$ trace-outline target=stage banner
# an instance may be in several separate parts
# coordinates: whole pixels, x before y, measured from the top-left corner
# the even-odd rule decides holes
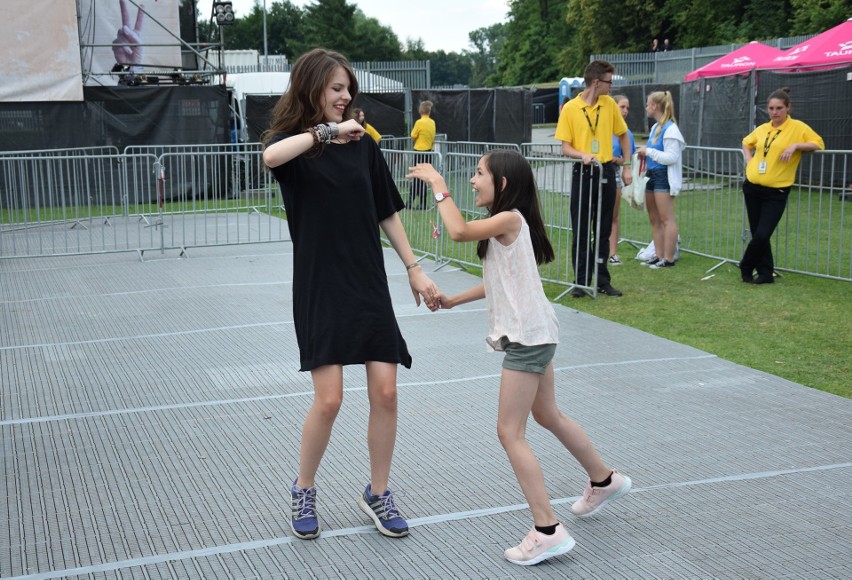
[[[0,19],[0,68],[3,78],[0,88],[0,102],[67,101],[83,101],[83,96],[79,38],[75,0],[2,0],[3,15]]]
[[[179,0],[79,0],[83,73],[85,86],[115,86],[123,73],[166,73],[182,67],[179,18]]]

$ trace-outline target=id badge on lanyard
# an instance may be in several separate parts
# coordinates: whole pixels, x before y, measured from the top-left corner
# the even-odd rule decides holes
[[[766,159],[769,153],[769,150],[775,140],[781,132],[779,128],[770,141],[769,139],[769,135],[771,131],[767,132],[763,148],[763,158],[764,160],[759,163],[758,170],[758,174],[765,174],[767,171],[767,164]]]
[[[593,139],[591,145],[591,153],[594,154],[598,154],[599,152],[599,142],[597,139]]]

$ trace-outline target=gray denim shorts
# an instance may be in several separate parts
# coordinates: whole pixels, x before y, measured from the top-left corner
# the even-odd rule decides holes
[[[510,342],[505,337],[501,339],[501,345],[505,353],[503,364],[503,368],[525,372],[529,372],[539,374],[544,374],[548,366],[552,361],[555,354],[557,344],[548,344],[529,346],[514,342]]]

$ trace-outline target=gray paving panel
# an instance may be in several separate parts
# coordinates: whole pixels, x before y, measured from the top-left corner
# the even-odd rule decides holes
[[[764,578],[852,578],[852,402],[721,360],[712,355],[560,306],[561,344],[555,359],[559,406],[583,425],[606,461],[634,478],[635,492],[592,519],[573,519],[568,508],[582,491],[584,473],[553,437],[531,421],[528,436],[541,462],[558,515],[578,541],[567,556],[526,569],[502,561],[502,551],[526,533],[531,517],[495,433],[500,356],[485,350],[486,316],[482,302],[435,314],[414,306],[401,264],[387,251],[389,279],[399,321],[415,360],[412,370],[399,369],[400,420],[392,483],[413,530],[410,537],[395,541],[378,535],[354,503],[369,474],[365,437],[368,408],[363,367],[346,368],[345,402],[318,477],[323,536],[313,543],[294,539],[288,525],[289,487],[295,475],[301,423],[312,396],[309,374],[299,373],[290,300],[291,247],[284,243],[193,249],[183,258],[177,252],[103,255],[0,261],[0,577],[161,578]],[[430,273],[445,292],[460,291],[478,281],[468,274],[445,267]]]

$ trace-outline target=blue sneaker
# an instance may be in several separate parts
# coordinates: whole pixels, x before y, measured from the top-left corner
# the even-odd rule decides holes
[[[294,482],[291,492],[292,504],[291,502],[292,512],[290,523],[293,532],[299,539],[312,539],[320,536],[320,529],[316,507],[316,487],[304,488],[299,488],[297,484],[298,479]]]
[[[406,521],[401,517],[397,508],[391,491],[387,490],[380,496],[372,495],[371,484],[367,484],[363,494],[358,500],[358,504],[362,511],[372,518],[379,532],[387,537],[402,537],[409,534],[409,529]]]

